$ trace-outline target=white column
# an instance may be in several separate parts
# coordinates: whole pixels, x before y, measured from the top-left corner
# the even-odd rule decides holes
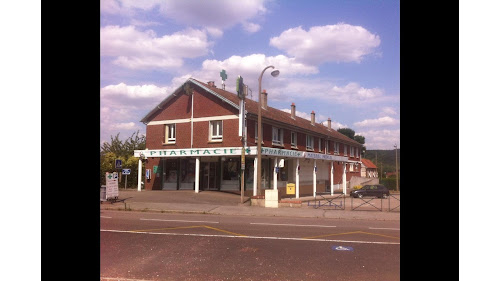
[[[138,168],[138,191],[141,191],[141,187],[142,173],[142,161],[143,160],[139,159]]]
[[[344,163],[343,166],[343,179],[342,177],[343,185],[343,194],[346,195],[346,167],[347,163]]]
[[[316,196],[316,187],[317,189],[316,184],[316,159],[314,160],[313,171],[313,194],[315,198]]]
[[[199,181],[200,163],[200,157],[196,157],[195,172],[195,193],[199,193]]]
[[[256,156],[254,159],[254,173],[253,192],[253,196],[256,196],[257,194],[257,169],[261,167],[257,167],[258,163],[258,159]]]
[[[300,180],[299,182],[299,168],[300,166],[299,159],[295,160],[297,161],[296,168],[296,198],[299,198],[300,193],[299,184]]]
[[[334,189],[334,163],[332,160],[331,165],[331,180],[330,185],[331,193],[332,197],[334,193],[333,187]]]
[[[276,158],[274,159],[274,163],[273,180],[273,184],[274,188],[272,189],[277,190],[277,176],[276,169],[278,166],[278,158]]]

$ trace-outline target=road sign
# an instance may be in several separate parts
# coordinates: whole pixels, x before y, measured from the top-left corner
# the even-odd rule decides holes
[[[122,169],[122,160],[120,159],[115,159],[115,169]]]
[[[118,197],[118,175],[116,172],[112,173],[110,173],[106,172],[106,199],[110,198],[114,198]]]
[[[122,174],[125,175],[130,175],[131,171],[131,169],[122,169]]]

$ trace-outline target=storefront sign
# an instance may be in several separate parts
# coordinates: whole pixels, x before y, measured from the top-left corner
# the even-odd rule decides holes
[[[146,157],[184,157],[220,156],[238,156],[242,155],[241,147],[223,147],[219,148],[203,148],[181,149],[167,149],[145,150],[134,150],[134,157],[140,157],[141,153]],[[262,147],[261,150],[262,155],[269,156],[278,156],[286,158],[299,158],[314,159],[336,161],[348,161],[348,157],[317,153],[292,150]],[[244,150],[246,155],[255,156],[257,155],[257,147],[248,147]]]
[[[106,199],[118,197],[118,175],[116,172],[112,173],[106,172]]]

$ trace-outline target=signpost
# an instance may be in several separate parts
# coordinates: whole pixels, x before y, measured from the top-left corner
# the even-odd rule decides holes
[[[115,159],[115,169],[122,169],[122,160],[120,159]]]
[[[127,176],[130,175],[131,171],[131,169],[123,169],[122,171],[122,175],[125,175],[125,190],[127,187]]]

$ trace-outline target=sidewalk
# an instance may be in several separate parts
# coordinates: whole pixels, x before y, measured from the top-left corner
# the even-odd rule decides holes
[[[170,213],[191,213],[225,215],[263,216],[292,217],[310,217],[342,219],[381,220],[400,221],[400,215],[399,208],[394,208],[399,205],[399,201],[392,198],[390,204],[394,210],[389,213],[387,204],[389,199],[376,199],[370,202],[379,208],[382,201],[382,211],[376,209],[367,203],[355,210],[351,210],[351,197],[345,197],[345,210],[337,209],[327,206],[316,208],[307,205],[305,201],[314,199],[313,196],[300,198],[302,201],[301,207],[290,207],[268,208],[257,206],[250,206],[250,198],[244,197],[246,203],[242,204],[240,195],[216,191],[203,191],[196,193],[191,190],[177,190],[173,191],[155,190],[145,190],[139,191],[130,189],[128,190],[120,190],[117,202],[106,201],[101,203],[100,208],[104,210],[117,210],[159,212]],[[359,206],[365,202],[355,198],[354,207]]]

